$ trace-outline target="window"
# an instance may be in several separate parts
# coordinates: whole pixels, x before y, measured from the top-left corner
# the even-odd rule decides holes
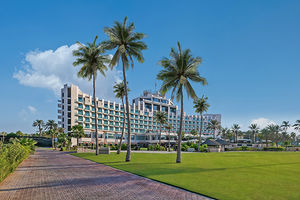
[[[98,118],[102,118],[102,114],[98,114]]]
[[[90,112],[86,111],[85,114],[85,116],[90,116]]]
[[[82,108],[81,109],[83,108],[83,104],[78,104],[78,108]]]

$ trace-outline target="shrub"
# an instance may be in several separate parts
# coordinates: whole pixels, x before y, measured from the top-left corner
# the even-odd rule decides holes
[[[246,146],[242,146],[241,149],[243,151],[248,151],[249,149],[250,148]]]
[[[123,143],[121,146],[121,150],[127,150],[127,144]]]
[[[22,145],[17,139],[13,139],[9,141],[11,142],[5,145],[1,143],[0,146],[0,182],[10,173],[29,155],[31,151],[31,147],[26,145]]]
[[[139,150],[143,151],[147,151],[147,148],[140,148]]]
[[[283,151],[286,149],[282,147],[264,147],[263,150],[266,151]]]

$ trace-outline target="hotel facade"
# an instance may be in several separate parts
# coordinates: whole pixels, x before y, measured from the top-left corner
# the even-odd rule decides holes
[[[82,92],[77,86],[65,84],[61,91],[61,97],[58,101],[58,122],[60,126],[65,129],[65,132],[70,132],[72,126],[80,124],[84,129],[86,136],[82,141],[95,141],[95,115],[98,114],[98,128],[99,142],[113,144],[118,142],[121,136],[122,129],[124,118],[123,113],[124,109],[122,104],[112,101],[96,98],[96,103],[94,103],[92,96]],[[162,111],[167,113],[168,118],[167,123],[171,124],[173,128],[170,131],[165,128],[166,125],[162,126],[162,135],[161,139],[163,144],[167,142],[170,136],[171,143],[175,143],[177,138],[177,133],[179,129],[180,115],[180,111],[177,106],[170,100],[159,94],[158,92],[144,91],[140,97],[134,98],[130,107],[130,118],[132,138],[132,144],[145,145],[158,143],[160,126],[155,120],[154,116],[156,111]],[[183,124],[183,130],[186,135],[190,135],[190,132],[194,129],[199,132],[200,128],[200,115],[188,115],[184,113]],[[221,114],[203,114],[203,129],[202,133],[203,137],[211,137],[214,132],[206,128],[211,120],[216,120],[221,123]],[[125,135],[124,139],[126,139],[127,125],[127,118],[125,121]],[[95,104],[99,112],[95,113]]]

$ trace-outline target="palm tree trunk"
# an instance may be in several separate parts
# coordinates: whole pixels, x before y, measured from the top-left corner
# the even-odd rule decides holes
[[[77,149],[79,145],[79,138],[77,136]]]
[[[168,148],[170,153],[170,130],[169,132],[168,143]]]
[[[39,132],[40,138],[42,136],[42,132],[41,125],[39,125]]]
[[[100,154],[99,153],[98,137],[98,133],[97,118],[97,109],[96,94],[95,87],[96,71],[94,71],[93,80],[93,97],[95,112],[95,126],[96,142],[96,155]]]
[[[159,142],[159,152],[161,149],[161,123],[160,125],[160,129]]]
[[[200,151],[201,139],[202,127],[203,117],[201,112],[200,117],[200,130],[199,135],[198,148],[199,153]]]
[[[125,117],[126,119],[125,113],[125,109],[124,100],[122,97],[123,112],[123,123],[122,132],[120,140],[119,145],[117,152],[117,154],[120,154],[121,150],[122,140],[124,135],[125,125]]]
[[[125,92],[126,108],[127,119],[128,129],[127,148],[127,152],[125,161],[128,162],[131,160],[131,132],[130,119],[130,115],[129,104],[128,95],[127,86],[126,73],[125,68],[124,55],[122,55],[123,71],[124,86]],[[124,111],[125,113],[125,108]]]
[[[183,115],[183,97],[182,88],[181,90],[181,108],[180,123],[178,138],[177,154],[176,163],[181,163],[181,141],[182,131]]]

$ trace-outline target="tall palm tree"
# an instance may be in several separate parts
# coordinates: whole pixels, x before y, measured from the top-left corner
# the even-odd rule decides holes
[[[47,135],[50,135],[52,140],[52,149],[56,148],[55,147],[55,138],[57,134],[58,125],[57,124],[54,120],[48,120],[45,126],[47,131],[47,133],[46,131]]]
[[[231,140],[229,139],[233,136],[232,135],[231,131],[227,128],[225,128],[221,127],[220,130],[219,135],[222,136],[220,137],[224,139],[228,139]]]
[[[249,129],[251,130],[253,143],[255,143],[256,139],[256,135],[259,131],[259,128],[257,124],[250,124]]]
[[[77,147],[79,147],[79,139],[85,136],[84,130],[82,126],[80,125],[74,125],[73,127],[72,125],[71,132],[71,136],[77,139]]]
[[[143,63],[144,59],[142,52],[142,50],[148,49],[145,43],[141,41],[146,35],[142,33],[134,32],[135,28],[134,23],[127,24],[127,17],[125,17],[123,23],[115,21],[113,27],[105,27],[104,32],[108,35],[109,39],[108,41],[104,41],[103,44],[107,50],[117,49],[111,61],[110,66],[111,68],[115,66],[119,63],[119,59],[121,58],[123,66],[123,81],[125,90],[126,108],[128,125],[128,136],[127,147],[126,162],[129,162],[131,159],[131,134],[130,119],[130,115],[128,95],[126,75],[126,71],[129,67],[130,62],[133,69],[134,63],[133,58],[137,59],[138,62]]]
[[[278,148],[278,144],[281,138],[280,130],[281,132],[281,130],[279,125],[277,125],[271,124],[267,126],[267,128],[269,131],[269,136],[273,139],[273,143],[274,141],[275,143]]]
[[[293,126],[295,130],[300,131],[300,120],[296,120],[295,124]]]
[[[35,120],[33,123],[33,127],[38,127],[39,134],[40,138],[42,136],[42,132],[43,130],[44,124],[43,120]]]
[[[168,137],[168,150],[170,153],[170,133],[172,129],[173,128],[171,123],[168,123],[165,128],[167,129],[169,134]]]
[[[196,109],[195,112],[200,114],[200,129],[199,133],[198,150],[200,151],[201,138],[203,123],[203,113],[206,112],[207,112],[209,106],[210,106],[207,102],[208,98],[204,96],[201,97],[201,98],[194,101],[194,108]]]
[[[121,99],[123,108],[124,108],[123,111],[123,119],[122,132],[118,147],[117,154],[120,154],[121,150],[122,140],[124,136],[125,124],[125,120],[126,122],[125,117],[126,119],[125,110],[124,98],[125,96],[125,87],[123,82],[119,82],[121,83],[116,83],[113,87],[114,89],[115,97]],[[129,92],[130,90],[127,86],[127,91]]]
[[[76,61],[72,63],[75,67],[76,66],[80,65],[81,67],[77,75],[82,78],[86,78],[90,81],[91,80],[93,80],[93,99],[95,111],[95,124],[96,144],[96,154],[97,156],[99,152],[98,137],[98,117],[97,108],[98,106],[96,100],[96,82],[97,74],[98,70],[103,76],[105,76],[105,72],[107,69],[106,64],[110,63],[110,59],[108,55],[104,55],[105,51],[102,45],[100,44],[96,44],[96,41],[98,37],[97,35],[92,43],[88,43],[87,45],[82,44],[79,42],[76,43],[80,46],[79,47],[78,49],[73,51],[73,55],[77,57]]]
[[[231,127],[233,134],[234,132],[234,136],[236,136],[234,138],[236,144],[237,142],[237,138],[240,131],[240,126],[237,124],[233,124],[232,129]]]
[[[297,136],[295,132],[291,132],[291,137],[294,143],[296,140],[296,138]]]
[[[162,94],[166,94],[167,91],[171,90],[171,96],[172,100],[176,94],[176,100],[181,102],[180,124],[178,138],[178,143],[176,163],[181,163],[181,150],[182,130],[184,105],[183,98],[183,91],[185,88],[187,96],[195,100],[197,96],[190,82],[191,81],[199,83],[206,85],[207,83],[205,78],[201,77],[198,71],[198,67],[201,63],[201,57],[192,57],[190,49],[182,50],[179,42],[177,41],[178,51],[171,47],[170,58],[163,58],[159,63],[163,68],[157,76],[157,79],[163,81],[162,85],[160,90]]]
[[[288,122],[290,121],[283,121],[281,126],[280,127],[284,130],[282,131],[287,132],[287,129],[291,127],[290,123]]]
[[[56,125],[57,127],[57,125],[54,120],[48,120],[45,125],[45,129],[50,130],[55,128]]]
[[[166,125],[167,119],[168,118],[166,113],[161,111],[157,111],[155,114],[155,121],[160,124],[160,128],[159,143],[159,152],[161,149],[161,137],[162,127],[165,123]]]
[[[207,128],[211,130],[213,130],[214,139],[215,137],[216,139],[216,133],[215,132],[221,128],[220,123],[219,121],[215,120],[211,120],[208,124]]]

